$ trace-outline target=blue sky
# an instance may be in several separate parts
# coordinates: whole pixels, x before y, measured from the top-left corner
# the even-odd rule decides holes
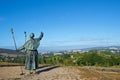
[[[14,45],[10,31],[11,28],[13,28],[17,45],[19,47],[23,45],[25,40],[24,33],[25,30],[27,33],[27,39],[29,39],[29,35],[32,31],[35,35],[37,38],[42,30],[44,33],[44,37],[41,42],[41,47],[47,47],[50,49],[54,48],[55,49],[59,48],[60,49],[72,47],[73,48],[83,48],[88,47],[103,46],[120,45],[120,31],[119,33],[120,27],[120,0],[0,0],[0,31],[1,37],[0,42],[0,46],[6,48],[9,46],[14,46]]]

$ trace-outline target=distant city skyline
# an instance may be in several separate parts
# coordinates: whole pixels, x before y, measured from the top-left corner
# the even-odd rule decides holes
[[[31,32],[35,33],[35,37],[39,36],[41,31],[44,32],[44,36],[40,44],[39,51],[42,47],[42,49],[46,48],[51,49],[59,49],[80,48],[84,48],[100,46],[111,46],[115,45],[119,46],[120,44],[120,16],[120,0],[0,0],[0,37],[1,35],[0,43],[0,47],[3,48],[14,47],[14,45],[10,30],[12,28],[14,29],[14,33],[16,41],[18,47],[22,46],[25,42],[24,31],[28,32],[27,33],[27,40],[29,39],[29,35]]]

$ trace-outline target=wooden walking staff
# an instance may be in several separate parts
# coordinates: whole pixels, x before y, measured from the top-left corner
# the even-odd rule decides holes
[[[15,39],[14,34],[13,28],[11,28],[11,33],[13,38],[14,44],[16,50],[17,52],[17,47]],[[19,75],[24,75],[22,68],[22,66],[20,67],[21,71],[21,74]],[[18,55],[17,56],[18,58]]]
[[[11,31],[14,43],[15,48],[17,51],[17,47],[14,35],[13,28],[11,28]]]

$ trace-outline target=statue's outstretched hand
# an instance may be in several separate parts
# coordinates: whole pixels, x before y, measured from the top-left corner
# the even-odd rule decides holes
[[[42,35],[45,33],[41,32],[41,36]]]
[[[44,34],[42,31],[39,37],[39,40],[41,40]]]
[[[41,37],[43,37],[44,33],[42,31],[41,33]]]

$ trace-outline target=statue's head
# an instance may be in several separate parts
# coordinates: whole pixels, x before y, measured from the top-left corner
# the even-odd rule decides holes
[[[34,38],[34,33],[31,33],[30,36],[30,38]]]

